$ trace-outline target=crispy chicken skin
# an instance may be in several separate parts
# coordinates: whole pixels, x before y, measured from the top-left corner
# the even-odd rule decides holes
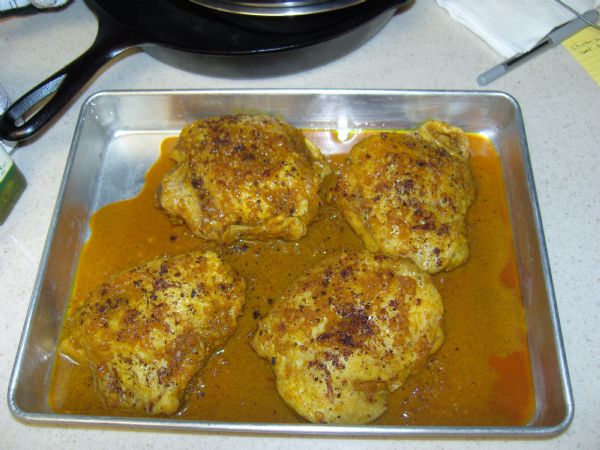
[[[170,216],[183,220],[194,234],[206,239],[223,242],[231,242],[240,237],[265,240],[275,238],[295,240],[306,234],[308,224],[314,220],[320,201],[318,192],[321,182],[332,171],[318,149],[305,139],[301,132],[282,120],[264,115],[237,115],[210,118],[194,122],[183,129],[169,156],[177,163],[175,169],[164,177],[159,198],[160,204]]]
[[[350,152],[330,196],[341,208],[346,219],[370,251],[410,258],[422,269],[431,274],[458,267],[468,259],[469,251],[466,234],[465,215],[475,195],[475,186],[469,166],[469,141],[462,130],[444,123],[431,121],[424,124],[415,132],[409,134],[383,133],[368,138],[357,144]]]
[[[88,364],[93,373],[96,389],[109,406],[156,415],[168,415],[177,412],[187,384],[215,351],[222,347],[236,329],[237,318],[241,312],[245,297],[245,282],[213,252],[193,252],[173,257],[157,259],[118,274],[90,295],[85,304],[78,309],[67,324],[66,333],[59,347],[61,352],[80,364]]]
[[[298,279],[274,304],[268,314],[261,320],[251,343],[257,353],[268,360],[276,376],[276,386],[282,398],[302,416],[311,422],[357,424],[371,422],[385,412],[389,393],[402,385],[407,377],[421,368],[430,356],[438,350],[443,341],[442,319],[443,308],[440,296],[429,276],[421,271],[411,261],[363,252],[354,253],[344,252],[328,256]]]

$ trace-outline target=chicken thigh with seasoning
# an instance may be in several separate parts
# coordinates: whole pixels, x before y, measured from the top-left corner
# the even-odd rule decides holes
[[[178,164],[163,180],[159,197],[160,204],[171,217],[184,221],[194,234],[203,238],[223,242],[231,242],[238,238],[270,239],[277,238],[296,240],[306,234],[308,225],[314,220],[320,203],[319,187],[331,170],[318,149],[303,137],[300,131],[282,120],[264,115],[238,115],[209,118],[192,123],[183,129],[169,156]]]
[[[475,195],[475,186],[469,166],[470,149],[467,135],[460,129],[438,121],[426,123],[413,133],[381,133],[363,140],[352,149],[338,177],[337,184],[331,192],[331,197],[340,207],[349,223],[370,251],[410,258],[422,269],[432,274],[444,270],[449,271],[467,261],[469,252],[466,234],[465,215]]]
[[[251,343],[257,353],[268,360],[276,376],[276,386],[282,398],[302,416],[312,422],[358,424],[373,421],[386,411],[388,394],[400,387],[409,375],[420,369],[443,342],[442,318],[443,308],[440,296],[430,277],[408,260],[400,260],[363,251],[356,253],[344,252],[328,256],[298,279],[281,298],[274,303],[269,313],[261,320]]]
[[[97,391],[109,406],[134,411],[166,415],[173,414],[178,410],[187,385],[211,355],[222,347],[235,330],[245,300],[245,282],[212,251],[189,253],[172,257],[157,259],[118,274],[95,291],[67,322],[65,335],[59,347],[61,352],[80,364],[88,364],[92,371]]]

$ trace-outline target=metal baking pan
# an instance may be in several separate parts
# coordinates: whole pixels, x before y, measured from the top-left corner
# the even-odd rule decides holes
[[[96,425],[205,431],[334,435],[395,436],[493,435],[536,436],[557,434],[566,429],[572,419],[574,407],[549,266],[520,108],[515,99],[501,92],[475,91],[330,90],[221,90],[217,91],[165,91],[101,92],[89,98],[82,108],[49,232],[8,391],[9,408],[17,419],[35,423]],[[279,424],[190,421],[154,418],[133,418],[56,414],[48,406],[49,381],[57,344],[80,252],[89,232],[88,223],[91,214],[105,204],[134,196],[143,184],[145,172],[158,156],[161,142],[165,137],[176,135],[183,125],[197,118],[243,111],[259,111],[281,115],[298,127],[324,129],[410,129],[430,118],[446,121],[472,132],[482,133],[494,143],[499,153],[506,184],[506,195],[512,220],[521,290],[525,307],[535,400],[535,412],[530,422],[523,426],[499,427],[410,426]]]

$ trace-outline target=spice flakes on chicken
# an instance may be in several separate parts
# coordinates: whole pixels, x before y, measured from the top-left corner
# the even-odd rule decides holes
[[[417,266],[431,274],[443,271],[449,271],[465,263],[469,255],[469,248],[466,233],[466,213],[475,196],[475,185],[469,166],[470,151],[468,138],[461,129],[444,123],[431,121],[426,123],[413,133],[381,133],[367,138],[353,147],[343,166],[331,195],[356,233],[362,238],[368,250],[411,259]]]
[[[443,342],[442,318],[443,310],[441,298],[430,277],[407,260],[400,260],[364,252],[342,252],[329,256],[305,272],[273,305],[269,313],[261,320],[251,343],[256,352],[270,363],[276,376],[276,386],[280,395],[299,414],[311,422],[357,424],[371,422],[385,412],[389,393],[399,388],[409,375],[420,369]]]
[[[306,234],[308,225],[314,220],[320,203],[319,187],[331,170],[319,150],[307,140],[300,131],[281,119],[265,115],[237,115],[207,118],[185,126],[169,156],[177,163],[174,170],[164,176],[159,197],[160,204],[173,219],[185,222],[195,235],[210,240],[229,243],[239,238],[266,240],[277,238],[296,240]]]
[[[97,392],[108,406],[155,415],[169,415],[178,411],[187,385],[213,353],[221,348],[234,332],[245,300],[245,281],[214,253],[197,251],[176,256],[156,259],[120,273],[103,283],[68,320],[59,350],[79,364],[87,364],[92,371]]]

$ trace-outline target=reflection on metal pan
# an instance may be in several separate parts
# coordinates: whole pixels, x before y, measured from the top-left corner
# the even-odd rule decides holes
[[[335,11],[369,1],[373,2],[373,0],[294,0],[246,1],[224,0],[190,0],[195,3],[222,12],[248,15],[267,16],[286,16],[311,15],[328,12]]]

